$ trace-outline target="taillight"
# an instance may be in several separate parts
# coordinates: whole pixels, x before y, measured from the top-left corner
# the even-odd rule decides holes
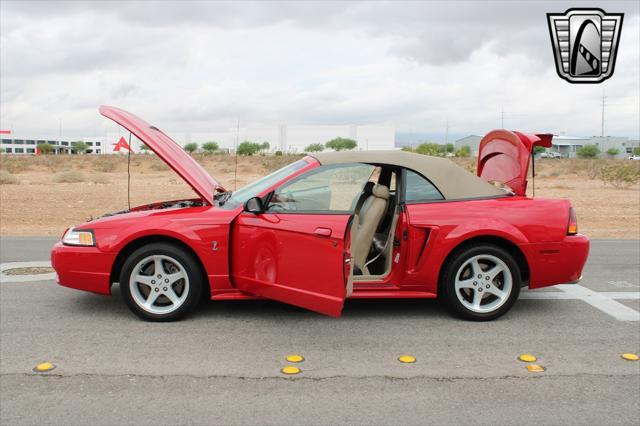
[[[575,211],[573,207],[571,207],[569,213],[569,221],[567,231],[567,235],[574,235],[578,233],[578,230],[577,219]]]

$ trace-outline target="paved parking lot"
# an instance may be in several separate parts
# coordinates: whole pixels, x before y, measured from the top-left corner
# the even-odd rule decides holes
[[[493,323],[471,323],[454,318],[436,301],[348,301],[342,319],[333,319],[270,301],[215,302],[204,306],[193,316],[179,323],[155,324],[142,322],[127,311],[116,290],[112,299],[59,287],[52,281],[17,283],[3,282],[0,286],[1,387],[0,414],[1,424],[111,424],[170,423],[267,424],[300,423],[417,424],[500,423],[637,424],[640,414],[640,363],[621,360],[621,352],[640,353],[640,299],[640,241],[595,241],[581,285],[524,294],[510,313]],[[0,262],[46,260],[53,239],[2,238]],[[300,376],[285,377],[279,372],[292,352],[305,356]],[[531,352],[547,370],[543,373],[528,373],[517,355]],[[43,360],[55,363],[57,368],[48,374],[33,374],[30,369]],[[400,364],[396,358],[404,353],[417,357],[416,364]]]

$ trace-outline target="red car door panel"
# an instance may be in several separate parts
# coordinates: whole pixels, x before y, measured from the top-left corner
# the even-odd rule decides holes
[[[344,271],[345,233],[351,214],[321,214],[269,213],[257,215],[249,213],[241,213],[232,225],[231,252],[231,273],[234,284],[239,290],[333,316],[340,316],[346,295]]]

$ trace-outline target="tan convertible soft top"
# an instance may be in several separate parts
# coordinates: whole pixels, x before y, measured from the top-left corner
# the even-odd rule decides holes
[[[446,199],[459,199],[505,195],[506,192],[470,173],[448,159],[395,150],[396,151],[347,151],[310,154],[323,165],[346,163],[386,164],[410,169],[422,175],[431,181],[440,191]]]

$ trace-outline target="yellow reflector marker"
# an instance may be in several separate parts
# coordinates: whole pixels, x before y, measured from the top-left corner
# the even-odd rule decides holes
[[[397,359],[402,363],[414,363],[416,362],[416,358],[412,356],[406,355],[402,355],[404,356],[401,356]]]
[[[281,371],[283,374],[292,375],[298,374],[302,371],[298,368],[293,366],[287,366],[283,368],[282,367]]]
[[[303,356],[299,355],[290,355],[286,357],[286,360],[289,362],[297,363],[302,362],[305,360]]]
[[[33,371],[36,372],[47,372],[53,370],[55,367],[55,365],[49,362],[44,362],[46,363],[41,363],[34,367]]]
[[[545,370],[545,368],[543,366],[532,364],[528,365],[526,367],[529,372],[544,372]]]
[[[538,359],[533,355],[529,354],[523,354],[518,357],[518,358],[520,361],[527,362],[534,362]]]
[[[625,353],[621,355],[622,358],[629,361],[638,361],[640,358],[638,355],[630,353]]]

